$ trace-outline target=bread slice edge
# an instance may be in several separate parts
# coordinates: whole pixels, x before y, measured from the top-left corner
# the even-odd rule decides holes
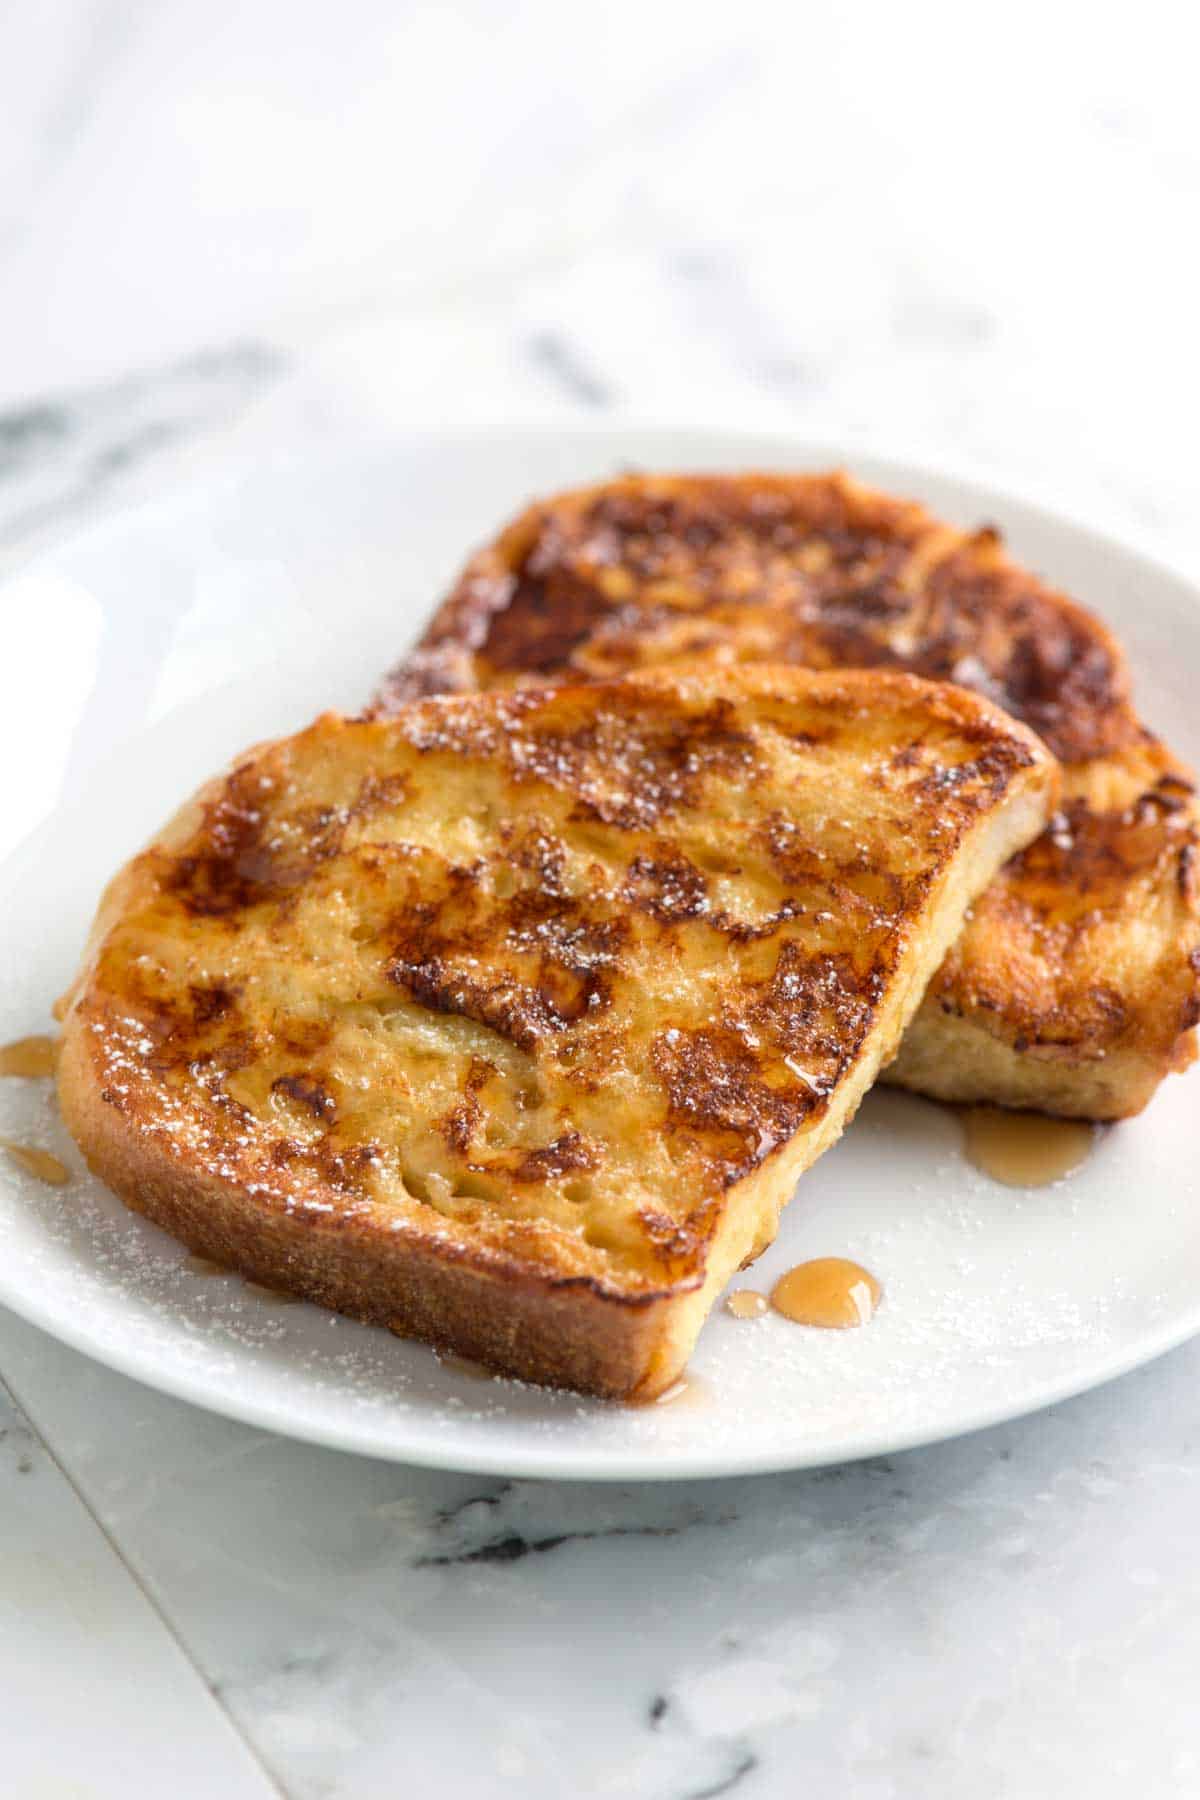
[[[651,1401],[678,1379],[713,1303],[732,1274],[771,1243],[798,1177],[835,1143],[882,1067],[889,1062],[972,902],[1007,859],[1039,835],[1057,796],[1057,768],[1039,745],[1036,761],[1013,780],[1016,791],[968,827],[907,928],[921,943],[891,987],[853,1065],[842,1078],[823,1116],[725,1193],[701,1280],[666,1291],[617,1293],[587,1277],[548,1276],[430,1232],[390,1231],[367,1215],[321,1216],[283,1209],[202,1167],[179,1161],[151,1134],[131,1135],[117,1112],[105,1102],[87,1022],[68,1002],[58,1080],[63,1117],[94,1173],[131,1207],[197,1252],[261,1283],[473,1359],[506,1376],[609,1398]],[[119,874],[103,900],[91,941],[95,948],[137,874]],[[159,843],[185,838],[204,791],[160,834]],[[86,986],[89,954],[72,994]]]

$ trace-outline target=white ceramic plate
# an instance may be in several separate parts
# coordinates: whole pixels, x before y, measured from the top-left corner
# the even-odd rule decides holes
[[[994,1184],[964,1162],[955,1117],[923,1102],[882,1091],[872,1096],[841,1145],[804,1178],[776,1243],[751,1278],[760,1287],[805,1256],[838,1253],[863,1260],[885,1283],[887,1301],[868,1330],[821,1334],[773,1316],[742,1323],[717,1310],[694,1356],[692,1392],[674,1405],[634,1411],[449,1371],[426,1349],[304,1306],[270,1304],[231,1278],[194,1275],[171,1239],[133,1216],[85,1174],[55,1115],[46,1083],[0,1082],[0,1134],[53,1146],[76,1171],[71,1187],[52,1191],[0,1160],[0,1300],[38,1325],[123,1372],[205,1406],[286,1433],[402,1461],[536,1476],[626,1479],[730,1474],[827,1463],[935,1440],[1033,1409],[1129,1369],[1200,1330],[1200,1256],[1194,1147],[1195,1078],[1171,1078],[1144,1116],[1105,1134],[1087,1165],[1059,1186],[1024,1193]],[[0,809],[0,903],[6,966],[0,974],[0,1041],[49,1027],[48,1006],[68,981],[103,881],[202,779],[251,741],[301,725],[322,706],[356,707],[413,634],[467,550],[529,496],[627,466],[822,467],[849,460],[866,479],[921,497],[956,522],[1001,522],[1017,554],[1096,608],[1128,642],[1145,712],[1182,752],[1199,761],[1200,609],[1193,589],[1138,555],[1015,499],[919,469],[756,436],[603,429],[373,445],[331,461],[270,463],[168,504],[139,510],[56,551],[1,586],[0,748],[7,777]]]

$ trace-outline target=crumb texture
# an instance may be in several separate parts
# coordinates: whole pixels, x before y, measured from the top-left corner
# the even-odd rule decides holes
[[[1035,739],[971,696],[906,678],[749,670],[734,680],[679,676],[417,703],[390,719],[323,718],[302,734],[251,753],[116,881],[74,996],[67,1032],[83,1046],[105,1132],[291,1217],[308,1214],[329,1230],[421,1233],[444,1250],[636,1296],[696,1284],[726,1195],[790,1140],[819,1128],[839,1090],[889,1031],[929,929],[928,912],[975,828],[1017,797],[1049,796],[1053,769]]]

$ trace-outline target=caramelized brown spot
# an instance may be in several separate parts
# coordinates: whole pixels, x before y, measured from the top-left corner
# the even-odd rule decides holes
[[[272,1082],[272,1091],[283,1094],[304,1107],[318,1120],[329,1123],[335,1119],[337,1110],[336,1103],[321,1082],[313,1078],[296,1075],[282,1075]]]
[[[704,874],[681,853],[665,846],[657,855],[639,855],[633,859],[622,892],[625,900],[666,924],[702,915],[708,907],[708,885]]]
[[[386,966],[387,979],[431,1011],[474,1019],[527,1052],[532,1052],[543,1038],[566,1029],[573,1014],[560,1012],[548,991],[528,989],[508,976],[490,982],[473,979],[436,956],[420,963],[394,958]]]
[[[935,798],[960,789],[984,787],[997,796],[1002,794],[1010,781],[1014,769],[1029,766],[1033,755],[1025,746],[1011,741],[990,744],[975,758],[955,764],[936,768],[912,784],[915,795],[927,794]]]
[[[538,577],[533,557],[523,567],[507,604],[495,612],[487,644],[489,660],[499,669],[539,672],[553,671],[567,661],[574,649],[593,632],[611,604],[595,586],[573,579],[553,567],[552,554],[542,552],[548,569],[545,578]]]
[[[1012,865],[1027,902],[1041,894],[1047,913],[1091,910],[1105,893],[1122,890],[1131,879],[1153,870],[1166,855],[1175,856],[1181,832],[1191,828],[1157,806],[1152,793],[1141,796],[1132,806],[1119,810],[1097,811],[1083,799],[1069,799],[1054,822]]]
[[[596,489],[563,494],[532,508],[472,560],[411,659],[387,683],[378,703],[384,709],[414,695],[442,689],[605,674],[700,653],[828,667],[886,666],[973,687],[1026,721],[1066,760],[1080,760],[1111,752],[1137,739],[1125,668],[1113,640],[1090,615],[1008,559],[993,526],[965,535],[940,524],[916,505],[864,489],[843,476],[625,477]]]
[[[230,989],[218,984],[208,987],[191,985],[188,990],[191,1003],[193,1022],[198,1029],[227,1016],[234,1006],[234,996]]]
[[[482,1113],[479,1092],[496,1073],[495,1066],[484,1058],[471,1057],[468,1064],[465,1085],[466,1091],[461,1102],[449,1111],[440,1122],[439,1128],[451,1149],[461,1154],[466,1151],[478,1127]]]
[[[350,816],[346,810],[328,805],[297,813],[292,848],[263,834],[269,831],[271,786],[265,785],[253,762],[234,770],[216,799],[207,804],[203,826],[194,848],[168,865],[167,884],[191,914],[203,917],[227,916],[250,906],[274,900],[303,883],[314,868],[335,853]]]
[[[506,943],[515,952],[532,960],[537,988],[558,1019],[568,1023],[609,1003],[611,995],[608,974],[615,966],[628,932],[623,920],[616,918],[595,919],[584,907],[543,892],[525,892],[514,897],[509,907]]]
[[[525,1154],[512,1171],[512,1178],[519,1182],[544,1182],[569,1172],[596,1169],[602,1159],[597,1146],[588,1142],[578,1131],[573,1130],[564,1134],[543,1148],[535,1149]]]
[[[764,1079],[761,1060],[741,1036],[727,1028],[715,1026],[689,1030],[672,1027],[655,1038],[652,1048],[652,1062],[667,1091],[669,1123],[686,1131],[714,1134],[725,1141],[725,1180],[732,1183],[762,1161],[818,1108],[818,1097],[798,1082],[786,1088],[773,1087]]]

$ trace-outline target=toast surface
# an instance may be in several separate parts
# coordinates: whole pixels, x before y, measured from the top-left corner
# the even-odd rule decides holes
[[[939,974],[886,1078],[949,1101],[985,1100],[1101,1120],[1139,1111],[1167,1072],[1191,1062],[1200,1007],[1200,891],[1196,868],[1197,806],[1191,775],[1138,722],[1121,647],[1096,618],[1013,563],[990,527],[968,535],[936,521],[919,505],[867,490],[846,476],[632,476],[535,504],[473,558],[413,652],[385,682],[376,705],[381,711],[421,693],[519,687],[533,682],[602,678],[687,657],[721,665],[770,660],[815,667],[882,666],[953,681],[990,697],[1040,734],[1065,767],[1067,807],[1044,838],[989,889]]]
[[[1036,836],[1055,801],[1058,771],[1036,738],[985,701],[905,676],[753,668],[721,676],[666,671],[619,682],[421,702],[383,721],[324,717],[298,736],[256,749],[209,787],[109,887],[66,1011],[59,1081],[64,1117],[95,1170],[130,1203],[201,1252],[259,1279],[525,1377],[603,1394],[650,1396],[674,1379],[720,1286],[771,1239],[797,1175],[836,1138],[906,1025],[971,900],[1007,857]]]

